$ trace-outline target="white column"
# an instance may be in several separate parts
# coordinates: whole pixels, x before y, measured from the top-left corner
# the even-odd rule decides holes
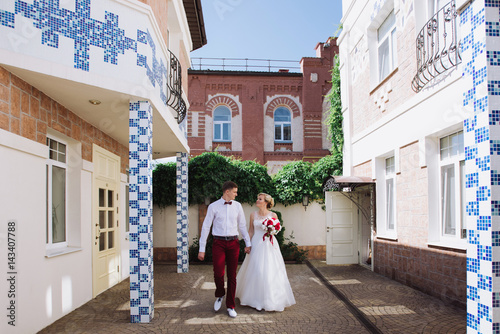
[[[177,273],[187,273],[189,270],[189,257],[188,214],[188,154],[186,153],[179,152],[176,159],[177,167],[176,177],[177,191],[177,237]]]
[[[463,106],[474,112],[472,116],[464,121],[465,167],[466,203],[467,243],[467,333],[500,333],[500,157],[500,52],[499,1],[475,0],[460,14],[459,19],[463,46],[462,61],[463,76],[467,83],[463,96]]]
[[[153,270],[153,244],[152,221],[152,108],[149,102],[142,101],[140,102],[131,102],[129,110],[130,114],[129,123],[129,157],[130,175],[129,180],[130,254],[130,310],[132,323],[148,323],[154,318],[154,293]]]

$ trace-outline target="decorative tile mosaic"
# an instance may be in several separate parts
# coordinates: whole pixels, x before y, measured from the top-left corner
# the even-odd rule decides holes
[[[489,216],[485,216],[487,217],[480,216],[477,221],[477,225],[476,229],[479,231],[487,231],[491,229],[491,217]]]
[[[460,22],[462,41],[463,76],[467,87],[463,94],[463,106],[473,106],[474,115],[464,121],[464,139],[466,158],[465,174],[466,186],[466,218],[468,231],[467,268],[467,319],[468,333],[499,333],[500,319],[493,318],[495,314],[499,314],[500,300],[499,286],[500,280],[500,263],[496,257],[500,246],[500,233],[498,225],[493,223],[500,215],[500,172],[499,160],[496,156],[500,154],[500,77],[495,67],[499,66],[500,44],[496,41],[500,35],[500,20],[499,16],[500,0],[472,1],[460,15]]]
[[[468,258],[467,261],[467,271],[468,271],[472,272],[477,273],[479,266],[479,261],[478,259]]]
[[[500,123],[500,110],[492,110],[490,116],[490,125],[499,125]],[[500,66],[500,63],[497,64]]]
[[[154,290],[153,265],[152,198],[152,105],[148,102],[132,102],[130,106],[129,129],[129,164],[130,168],[129,181],[129,196],[130,206],[129,210],[130,224],[130,301],[131,323],[149,323],[154,317]]]
[[[74,67],[87,72],[91,71],[90,56],[91,46],[98,47],[104,49],[104,55],[103,62],[118,65],[119,55],[129,51],[137,54],[137,62],[133,65],[145,68],[147,76],[153,86],[163,87],[168,77],[167,68],[167,61],[157,54],[155,44],[149,31],[144,32],[145,28],[137,29],[137,37],[125,37],[125,30],[119,27],[119,15],[106,11],[104,15],[105,20],[101,21],[91,18],[91,5],[93,0],[75,0],[75,12],[60,7],[58,0],[33,0],[32,5],[25,1],[15,0],[15,13],[0,10],[0,25],[15,29],[17,29],[15,19],[17,15],[33,20],[33,26],[42,31],[41,44],[55,48],[59,48],[59,41],[61,37],[74,40]],[[148,56],[138,53],[138,42],[147,45],[151,48],[152,57],[148,60]],[[166,92],[161,88],[160,97],[166,104]]]
[[[74,45],[72,62],[75,69],[92,73],[92,62],[98,61],[112,65],[143,70],[153,87],[159,87],[161,100],[166,104],[166,82],[168,78],[168,56],[158,50],[153,35],[149,32],[148,27],[140,26],[136,28],[137,34],[133,36],[126,36],[125,29],[120,28],[120,15],[109,11],[98,13],[91,6],[99,0],[74,0],[74,11],[60,7],[60,0],[34,0],[30,1],[10,0],[14,5],[14,12],[0,10],[0,28],[6,27],[15,30],[27,29],[19,18],[25,18],[33,21],[33,27],[41,31],[40,44],[59,50],[61,38],[72,40]],[[130,181],[129,191],[130,201],[130,302],[132,322],[150,322],[154,314],[154,298],[152,224],[152,108],[149,102],[134,102],[129,105],[130,116],[129,123],[130,134],[129,149]],[[180,235],[180,269],[184,272],[188,269],[187,232],[187,153],[180,156],[181,175],[180,175],[181,189],[178,193],[181,209],[177,219],[181,224],[177,231]],[[130,64],[124,62],[128,57],[119,57],[127,52],[136,54],[136,61]],[[102,59],[91,58],[91,53],[96,47],[104,50]],[[94,17],[104,17],[103,21],[91,17],[91,12]]]
[[[478,289],[475,287],[474,287],[467,285],[467,293],[468,299],[470,299],[474,301],[478,299]]]
[[[465,182],[466,188],[478,187],[479,183],[478,178],[478,173],[472,173],[468,175],[466,175],[466,180]]]
[[[479,239],[478,232],[472,229],[471,229],[467,231],[468,237],[468,244],[473,245],[479,245]],[[477,264],[478,267],[479,263],[480,262],[476,262],[477,259],[474,259],[472,258],[470,259],[475,261],[473,263]],[[476,268],[477,271],[477,267],[473,267]]]
[[[188,220],[188,154],[179,152],[177,155],[177,169],[176,174],[177,182],[177,273],[186,273],[189,269],[189,249]]]
[[[494,277],[500,277],[500,262],[493,262],[493,269],[492,269]],[[494,237],[495,240],[493,242],[495,247],[496,246],[500,246],[500,241],[499,234],[497,231],[495,236]]]

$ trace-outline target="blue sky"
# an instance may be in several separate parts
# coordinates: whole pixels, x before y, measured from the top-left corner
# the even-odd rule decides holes
[[[240,58],[246,58],[300,61],[301,57],[315,57],[315,47],[318,42],[325,42],[329,36],[334,36],[342,16],[341,0],[201,0],[202,4],[207,41],[206,45],[199,49],[191,52],[191,57]]]

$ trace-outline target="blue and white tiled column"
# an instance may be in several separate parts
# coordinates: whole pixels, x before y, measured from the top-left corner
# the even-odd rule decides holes
[[[177,167],[176,175],[177,195],[176,199],[177,205],[177,273],[187,273],[189,269],[189,251],[188,247],[189,243],[188,232],[188,154],[186,153],[179,152],[176,159]]]
[[[466,80],[466,90],[463,95],[463,106],[474,112],[464,123],[466,200],[466,219],[468,232],[467,261],[467,333],[500,333],[500,0],[474,0],[460,15],[460,22],[462,46],[462,63],[464,80]]]
[[[154,313],[153,251],[152,212],[152,107],[150,102],[130,102],[129,135],[129,165],[130,171],[129,182],[130,252],[130,301],[131,323],[148,323],[153,319]]]

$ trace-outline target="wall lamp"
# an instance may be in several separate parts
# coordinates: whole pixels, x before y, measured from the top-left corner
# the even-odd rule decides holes
[[[309,195],[304,195],[302,201],[302,205],[304,206],[305,212],[307,209],[308,204],[309,206]]]

